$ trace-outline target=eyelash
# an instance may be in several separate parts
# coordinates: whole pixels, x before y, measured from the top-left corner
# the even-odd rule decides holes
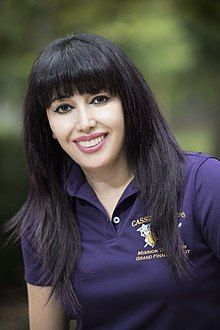
[[[110,97],[105,95],[99,95],[95,97],[94,97],[90,103],[90,104],[101,105],[107,103],[109,101]],[[62,114],[65,114],[71,111],[71,109],[73,109],[75,108],[67,103],[63,103],[65,104],[62,104],[55,109],[55,112]],[[96,103],[95,101],[100,98],[103,99],[104,97],[105,101],[104,102],[100,102]],[[67,108],[71,108],[69,110],[65,109]],[[63,112],[62,112],[63,109],[65,111]],[[60,110],[62,111],[60,112],[59,110]]]
[[[102,104],[107,103],[110,98],[111,97],[109,97],[105,95],[99,95],[95,97],[94,97],[91,102],[90,104],[94,103],[94,104]],[[105,101],[104,102],[96,103],[95,103],[95,99],[96,100],[100,98],[102,99],[105,98]]]

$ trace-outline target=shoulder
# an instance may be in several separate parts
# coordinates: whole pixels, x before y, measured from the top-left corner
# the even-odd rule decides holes
[[[193,206],[192,211],[193,216],[204,238],[206,243],[220,260],[220,223],[219,219],[220,209],[220,160],[216,157],[209,155],[200,153],[198,154],[191,154],[187,156],[188,178],[185,196],[188,204]]]
[[[200,224],[205,224],[213,222],[217,222],[216,221],[220,212],[220,160],[216,157],[210,155],[199,153],[192,154],[187,154],[186,158],[187,172],[187,177],[185,191],[185,198],[189,201],[190,198],[194,205],[194,210],[196,217]]]
[[[185,153],[186,175],[188,180],[189,179],[193,177],[195,180],[194,184],[203,183],[209,183],[214,181],[212,180],[220,180],[220,161],[217,157],[207,154],[199,152],[195,153],[190,152],[192,153]]]
[[[215,156],[208,154],[200,152],[185,152],[185,156],[186,164],[189,166],[187,167],[192,167],[196,166],[198,167],[202,165],[204,163],[211,165],[212,163],[216,163],[216,164],[220,163],[220,160]],[[207,162],[208,160],[208,164]]]
[[[220,161],[218,158],[208,154],[200,153],[185,153],[185,160],[186,169],[185,173],[184,190],[184,202],[188,205],[192,205],[197,218],[204,218],[204,215],[209,213],[211,207],[213,212],[217,209],[219,210],[220,206]]]

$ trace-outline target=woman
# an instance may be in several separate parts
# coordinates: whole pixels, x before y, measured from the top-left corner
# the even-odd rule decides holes
[[[220,262],[220,228],[218,218],[220,207],[220,162],[213,157],[199,153],[184,153],[177,144],[158,109],[155,99],[143,78],[128,58],[118,47],[102,37],[88,34],[74,34],[55,41],[43,50],[32,67],[25,99],[23,137],[31,181],[31,189],[26,202],[10,224],[21,238],[29,302],[30,329],[64,329],[70,319],[77,319],[78,329],[170,329],[220,329]]]

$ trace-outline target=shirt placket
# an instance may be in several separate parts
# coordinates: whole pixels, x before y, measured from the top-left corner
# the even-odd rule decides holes
[[[86,181],[79,190],[75,196],[84,200],[89,203],[98,210],[99,216],[97,220],[102,227],[104,223],[104,226],[103,234],[105,238],[107,244],[117,244],[118,239],[118,235],[123,225],[126,220],[124,218],[127,212],[125,212],[122,206],[130,196],[135,195],[137,191],[132,183],[129,184],[123,193],[118,202],[115,208],[111,220],[105,209],[97,197],[94,191],[90,185]]]

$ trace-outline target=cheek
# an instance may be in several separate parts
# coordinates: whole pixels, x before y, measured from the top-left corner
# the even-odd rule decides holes
[[[63,121],[59,120],[59,121],[49,119],[49,124],[54,138],[59,139],[57,140],[61,140],[67,138],[68,138],[68,136],[72,131],[72,126],[70,125],[71,121]]]
[[[124,116],[122,108],[119,104],[117,104],[113,107],[110,107],[104,111],[100,113],[97,113],[96,120],[108,127],[112,129],[115,133],[119,131],[123,134],[124,128]]]
[[[113,123],[112,126],[116,133],[117,131],[117,134],[124,135],[124,118],[123,113],[118,113],[118,115],[113,118],[115,119],[111,122]]]

